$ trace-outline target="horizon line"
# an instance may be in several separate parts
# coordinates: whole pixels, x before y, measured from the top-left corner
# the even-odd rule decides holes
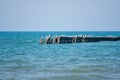
[[[53,30],[40,30],[42,31],[38,30],[0,30],[0,32],[87,32],[85,31],[92,32],[120,32],[120,30],[72,30],[74,31],[68,30],[55,30],[57,31]]]

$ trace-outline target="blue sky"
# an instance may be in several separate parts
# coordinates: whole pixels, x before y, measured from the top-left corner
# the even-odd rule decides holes
[[[120,0],[0,0],[0,31],[23,31],[120,31]]]

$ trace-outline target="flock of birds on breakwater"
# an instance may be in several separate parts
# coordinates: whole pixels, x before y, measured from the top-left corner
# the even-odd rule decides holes
[[[80,36],[63,36],[65,35],[60,36],[56,36],[52,37],[49,35],[50,36],[46,36],[45,40],[44,37],[41,37],[40,40],[40,44],[65,44],[74,43],[87,42],[93,42],[106,41],[116,41],[120,40],[120,37],[116,36],[118,37],[112,36],[95,36],[97,37],[93,36],[84,36],[86,35],[82,36],[84,35]]]

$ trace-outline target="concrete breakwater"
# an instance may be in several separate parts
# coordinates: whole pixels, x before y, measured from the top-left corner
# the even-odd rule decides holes
[[[40,44],[63,44],[74,43],[87,42],[93,42],[106,41],[116,41],[120,40],[120,37],[108,36],[96,36],[98,37],[92,36],[56,36],[52,37],[50,36],[46,36],[45,40],[44,37],[41,37],[40,42]]]

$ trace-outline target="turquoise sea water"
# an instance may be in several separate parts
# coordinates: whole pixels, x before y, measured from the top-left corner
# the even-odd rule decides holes
[[[113,41],[93,42],[86,43],[68,44],[45,44],[41,45],[39,44],[39,40],[41,36],[52,35],[83,35],[104,36],[120,36],[120,32],[0,32],[0,80],[120,80],[120,41]]]

